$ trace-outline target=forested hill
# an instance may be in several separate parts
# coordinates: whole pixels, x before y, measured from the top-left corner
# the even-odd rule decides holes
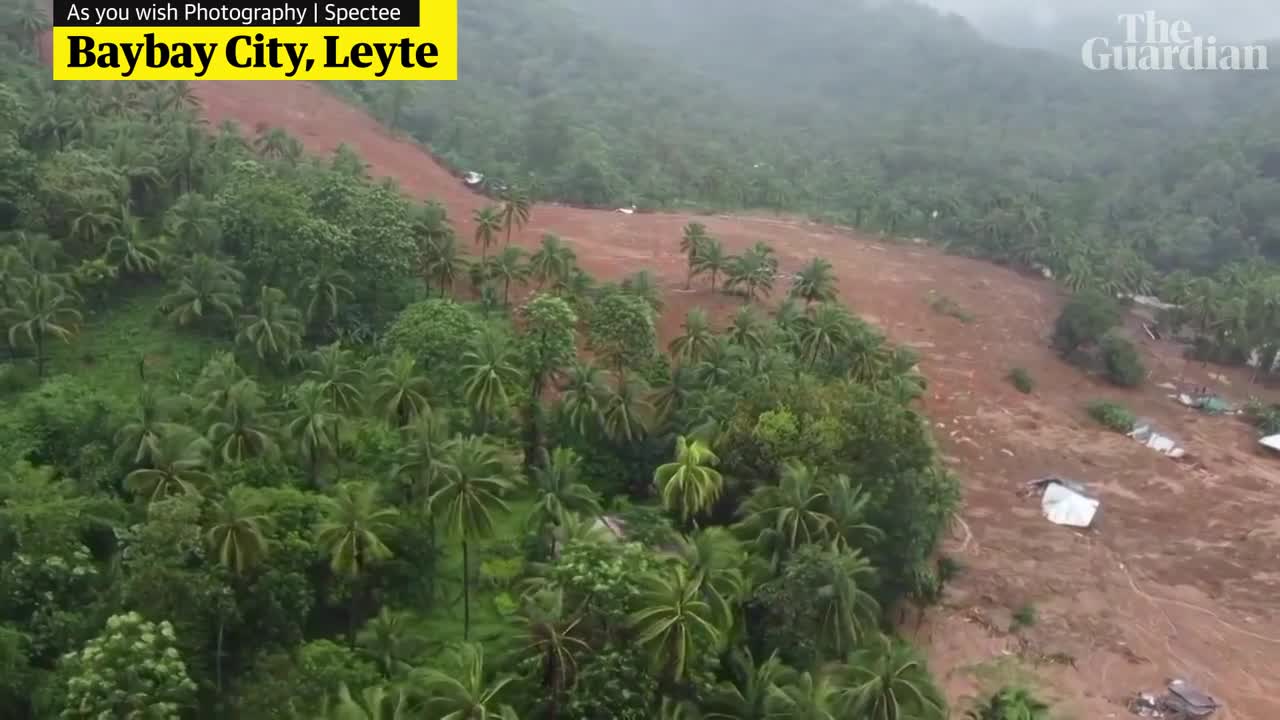
[[[787,4],[709,0],[692,5],[671,0],[605,4],[582,0],[472,0],[460,8],[464,56],[459,83],[374,84],[357,87],[382,118],[427,142],[450,165],[531,186],[539,197],[607,206],[634,203],[642,207],[777,208],[899,235],[924,235],[958,249],[1003,261],[1046,264],[1073,287],[1096,285],[1119,291],[1149,289],[1160,271],[1184,268],[1206,273],[1233,261],[1280,255],[1280,182],[1264,167],[1280,148],[1280,136],[1270,119],[1280,100],[1275,74],[1231,78],[1224,74],[1154,84],[1128,74],[1088,72],[1070,57],[991,43],[962,19],[912,3],[800,0]]]

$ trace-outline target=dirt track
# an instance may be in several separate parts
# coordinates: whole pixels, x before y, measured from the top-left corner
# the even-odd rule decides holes
[[[1247,398],[1246,377],[1230,373],[1231,386],[1218,384],[1196,365],[1185,367],[1171,346],[1143,342],[1154,377],[1143,391],[1125,392],[1102,386],[1060,361],[1045,347],[1060,297],[1052,283],[909,244],[890,244],[789,218],[639,215],[539,205],[517,242],[529,248],[547,231],[571,241],[583,265],[598,277],[611,279],[649,267],[664,283],[668,308],[662,330],[668,338],[689,306],[700,305],[724,314],[738,302],[705,289],[683,292],[684,264],[678,248],[681,226],[696,218],[735,250],[762,239],[777,247],[785,271],[818,254],[835,263],[846,302],[897,342],[918,347],[930,386],[924,405],[948,462],[964,480],[965,508],[947,550],[966,567],[941,609],[930,613],[918,632],[954,699],[968,695],[997,676],[1039,682],[1061,702],[1062,717],[1083,720],[1128,717],[1122,703],[1136,690],[1158,687],[1167,678],[1180,675],[1202,685],[1227,706],[1218,716],[1227,720],[1280,719],[1280,595],[1280,460],[1257,455],[1251,430],[1233,419],[1203,417],[1171,402],[1156,384],[1178,379],[1213,387],[1235,401]],[[236,120],[250,131],[260,123],[285,127],[315,153],[327,153],[344,141],[366,159],[373,175],[393,177],[409,195],[445,202],[463,240],[471,237],[470,213],[488,201],[469,191],[418,147],[387,134],[371,119],[308,83],[195,83],[211,121]],[[1017,497],[1022,482],[1050,473],[1087,482],[1104,501],[1100,521],[1088,534],[1059,528],[1040,518],[1037,500]],[[1080,409],[1083,402],[1102,396],[1124,402],[1181,440],[1199,465],[1178,464],[1093,425]],[[977,317],[968,323],[934,312],[925,299],[930,290],[944,295]],[[1014,365],[1028,368],[1038,384],[1034,395],[1020,395],[1003,378]],[[1038,611],[1039,622],[1018,634],[1006,633],[1012,611],[1030,602]]]

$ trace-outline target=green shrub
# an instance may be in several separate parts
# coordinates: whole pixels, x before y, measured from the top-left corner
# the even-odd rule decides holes
[[[1029,394],[1034,391],[1035,384],[1034,380],[1026,369],[1018,367],[1011,370],[1008,375],[1007,378],[1016,389],[1025,394]]]
[[[1015,630],[1021,628],[1034,626],[1038,619],[1038,614],[1036,608],[1033,604],[1027,603],[1014,612],[1012,616],[1013,626]]]
[[[1115,300],[1104,294],[1094,291],[1084,291],[1076,294],[1064,308],[1056,323],[1053,341],[1054,346],[1065,356],[1069,356],[1078,349],[1097,342],[1120,322],[1120,310]]]
[[[1137,387],[1145,380],[1147,372],[1134,345],[1126,339],[1114,334],[1108,334],[1102,339],[1101,346],[1102,359],[1106,372],[1106,376],[1111,383],[1121,387]]]
[[[1090,416],[1104,426],[1117,432],[1126,433],[1131,432],[1136,422],[1134,414],[1123,406],[1107,401],[1095,401],[1089,405],[1087,409]]]

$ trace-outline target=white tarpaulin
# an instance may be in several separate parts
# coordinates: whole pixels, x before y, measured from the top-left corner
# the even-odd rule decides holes
[[[1128,435],[1149,448],[1174,459],[1183,458],[1187,452],[1172,438],[1159,432],[1148,422],[1140,421]]]
[[[1043,512],[1046,518],[1055,524],[1083,528],[1090,527],[1100,504],[1098,500],[1088,497],[1078,490],[1057,482],[1049,482],[1045,484],[1041,503]]]
[[[1265,437],[1260,440],[1260,444],[1273,450],[1280,451],[1280,435],[1273,435],[1271,436]]]

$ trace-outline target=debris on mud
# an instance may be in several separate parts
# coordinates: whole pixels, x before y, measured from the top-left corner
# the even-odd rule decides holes
[[[1178,459],[1183,458],[1187,452],[1173,438],[1158,431],[1149,420],[1140,420],[1134,424],[1134,429],[1127,435],[1147,447],[1171,458]]]
[[[1139,693],[1129,704],[1129,711],[1140,717],[1170,720],[1197,720],[1210,717],[1219,707],[1218,703],[1210,696],[1181,679],[1170,681],[1163,696],[1152,692]]]
[[[1058,525],[1081,528],[1087,528],[1091,526],[1100,505],[1100,501],[1090,496],[1082,485],[1073,481],[1053,476],[1030,481],[1027,485],[1026,494],[1032,494],[1037,491],[1041,492],[1041,505],[1044,516],[1051,522]]]

